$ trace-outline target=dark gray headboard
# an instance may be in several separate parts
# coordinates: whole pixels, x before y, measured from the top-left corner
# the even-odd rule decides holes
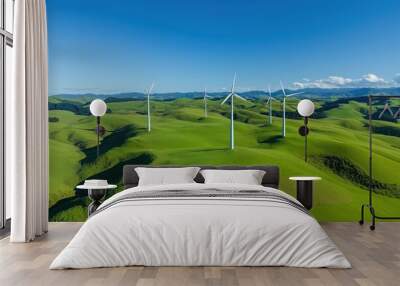
[[[197,166],[203,169],[218,169],[235,170],[254,169],[267,171],[262,181],[262,185],[268,187],[279,188],[279,167],[275,166]],[[125,189],[137,186],[139,179],[137,174],[135,170],[136,167],[159,167],[168,168],[185,167],[183,166],[170,165],[162,166],[138,165],[125,165],[123,169],[123,184]],[[199,173],[195,179],[195,181],[199,183],[203,183],[204,179],[200,173]]]

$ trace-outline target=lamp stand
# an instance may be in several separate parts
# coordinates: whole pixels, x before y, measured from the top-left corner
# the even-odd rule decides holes
[[[100,117],[98,116],[96,117],[97,121],[97,125],[96,129],[97,137],[97,160],[99,156],[99,151],[100,135]]]
[[[308,133],[309,131],[307,126],[308,124],[308,117],[304,117],[304,125],[306,130],[304,138],[305,138],[304,151],[304,157],[306,163],[308,158],[307,147],[307,139]]]
[[[298,131],[301,136],[303,136],[305,141],[304,142],[304,159],[306,163],[308,159],[307,145],[308,145],[307,141],[307,137],[309,132],[308,125],[308,117],[304,117],[304,125],[300,127]]]

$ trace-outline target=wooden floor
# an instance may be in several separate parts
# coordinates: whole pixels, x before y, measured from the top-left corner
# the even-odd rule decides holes
[[[49,233],[41,239],[29,244],[10,244],[7,238],[0,241],[0,286],[35,285],[69,286],[82,285],[138,285],[142,286],[163,285],[171,286],[188,285],[253,285],[257,286],[268,285],[400,285],[400,223],[388,223],[378,223],[376,232],[369,231],[368,226],[360,226],[355,223],[335,223],[323,224],[324,228],[351,262],[354,268],[348,270],[332,269],[310,269],[279,267],[133,267],[78,270],[48,270],[48,266],[81,226],[81,223],[51,223]]]

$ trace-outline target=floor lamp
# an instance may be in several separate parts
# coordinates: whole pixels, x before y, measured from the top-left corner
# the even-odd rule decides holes
[[[308,118],[313,114],[315,109],[314,105],[312,101],[308,99],[304,99],[299,102],[299,103],[297,107],[297,110],[300,115],[304,117],[304,125],[299,128],[299,134],[305,138],[304,153],[304,157],[306,163],[307,161],[307,156],[308,158],[307,149],[307,137],[309,132],[308,123]]]
[[[399,220],[400,216],[386,216],[378,215],[374,206],[373,205],[373,198],[372,194],[374,190],[373,181],[373,142],[372,140],[374,127],[373,126],[373,111],[372,106],[374,100],[378,100],[387,99],[385,100],[394,99],[400,99],[400,95],[368,95],[368,122],[369,144],[369,182],[368,186],[369,194],[369,199],[368,203],[362,204],[361,209],[361,220],[359,221],[360,225],[364,225],[364,212],[365,208],[370,211],[372,223],[370,226],[370,230],[375,230],[376,219],[387,220]]]
[[[99,156],[99,144],[101,128],[100,123],[100,117],[101,117],[105,114],[107,110],[107,106],[105,102],[103,100],[99,99],[96,99],[92,101],[90,105],[90,111],[92,115],[96,117],[97,121],[96,133],[97,135],[97,159]]]

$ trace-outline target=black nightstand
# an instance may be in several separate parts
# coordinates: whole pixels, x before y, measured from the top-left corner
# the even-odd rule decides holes
[[[301,176],[297,177],[290,177],[289,179],[297,182],[297,200],[303,204],[306,209],[311,210],[313,205],[313,181],[321,180],[321,178],[319,177],[311,177]]]

